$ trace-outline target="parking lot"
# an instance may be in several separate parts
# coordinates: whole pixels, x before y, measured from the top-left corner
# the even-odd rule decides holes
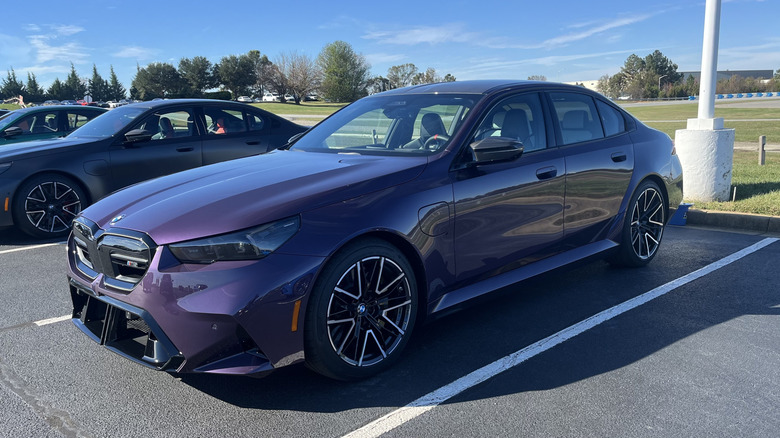
[[[171,375],[143,368],[95,344],[69,321],[71,306],[65,278],[65,246],[60,242],[38,242],[18,237],[12,230],[0,230],[0,412],[0,436],[89,436],[96,437],[171,436],[223,437],[274,436],[433,436],[776,436],[780,423],[776,413],[780,407],[780,248],[779,236],[737,233],[686,226],[668,227],[658,256],[646,269],[616,269],[598,260],[516,285],[424,326],[411,341],[401,362],[386,373],[362,382],[346,383],[327,380],[301,366],[286,367],[262,379],[214,375]]]

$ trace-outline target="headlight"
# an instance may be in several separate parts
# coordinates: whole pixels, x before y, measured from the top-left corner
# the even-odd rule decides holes
[[[209,264],[218,261],[255,260],[265,258],[288,240],[298,231],[300,224],[299,216],[295,216],[274,222],[232,233],[168,245],[169,249],[177,259],[183,263]]]

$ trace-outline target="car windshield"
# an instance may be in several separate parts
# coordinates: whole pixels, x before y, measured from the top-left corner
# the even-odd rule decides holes
[[[431,154],[446,147],[450,138],[460,127],[461,123],[480,96],[475,95],[431,94],[407,95],[380,95],[364,98],[346,107],[313,128],[292,146],[290,150],[301,150],[317,152],[351,153],[381,155],[410,155]]]
[[[113,136],[127,126],[141,114],[148,109],[144,107],[124,106],[104,113],[99,117],[95,118],[81,127],[72,132],[68,137],[85,138],[105,138]]]

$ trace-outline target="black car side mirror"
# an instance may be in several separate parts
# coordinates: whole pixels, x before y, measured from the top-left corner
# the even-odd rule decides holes
[[[522,142],[511,138],[503,137],[489,137],[484,139],[474,142],[469,145],[473,152],[475,164],[485,164],[515,160],[521,156],[523,152],[523,147]]]
[[[19,127],[18,126],[14,126],[8,128],[3,131],[3,136],[4,138],[8,138],[19,135],[23,134],[23,130]]]
[[[126,143],[135,143],[149,141],[152,137],[152,133],[146,130],[140,129],[134,129],[129,131],[125,135]]]

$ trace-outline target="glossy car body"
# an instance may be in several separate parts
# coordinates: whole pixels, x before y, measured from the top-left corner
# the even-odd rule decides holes
[[[644,125],[601,96],[579,87],[537,82],[472,81],[418,86],[373,95],[350,105],[311,129],[287,150],[191,170],[127,188],[86,209],[76,220],[68,244],[68,275],[76,325],[97,342],[141,364],[165,371],[254,374],[302,361],[320,373],[339,379],[361,379],[388,367],[397,359],[419,318],[447,310],[477,296],[593,255],[608,256],[615,264],[644,265],[655,256],[666,222],[682,198],[682,171],[669,137]]]
[[[114,191],[140,181],[204,165],[263,153],[285,144],[291,136],[307,129],[252,106],[231,102],[201,99],[182,99],[137,103],[113,109],[61,139],[20,143],[0,146],[0,226],[15,225],[23,231],[34,236],[46,237],[67,234],[71,220],[86,206]],[[73,113],[92,111],[103,112],[102,108],[68,107]],[[46,107],[43,111],[52,111],[52,107]]]
[[[103,113],[107,110],[100,108],[82,108],[64,105],[47,105],[43,106],[25,108],[16,110],[0,118],[0,147],[8,144],[27,141],[47,139],[63,137]]]

